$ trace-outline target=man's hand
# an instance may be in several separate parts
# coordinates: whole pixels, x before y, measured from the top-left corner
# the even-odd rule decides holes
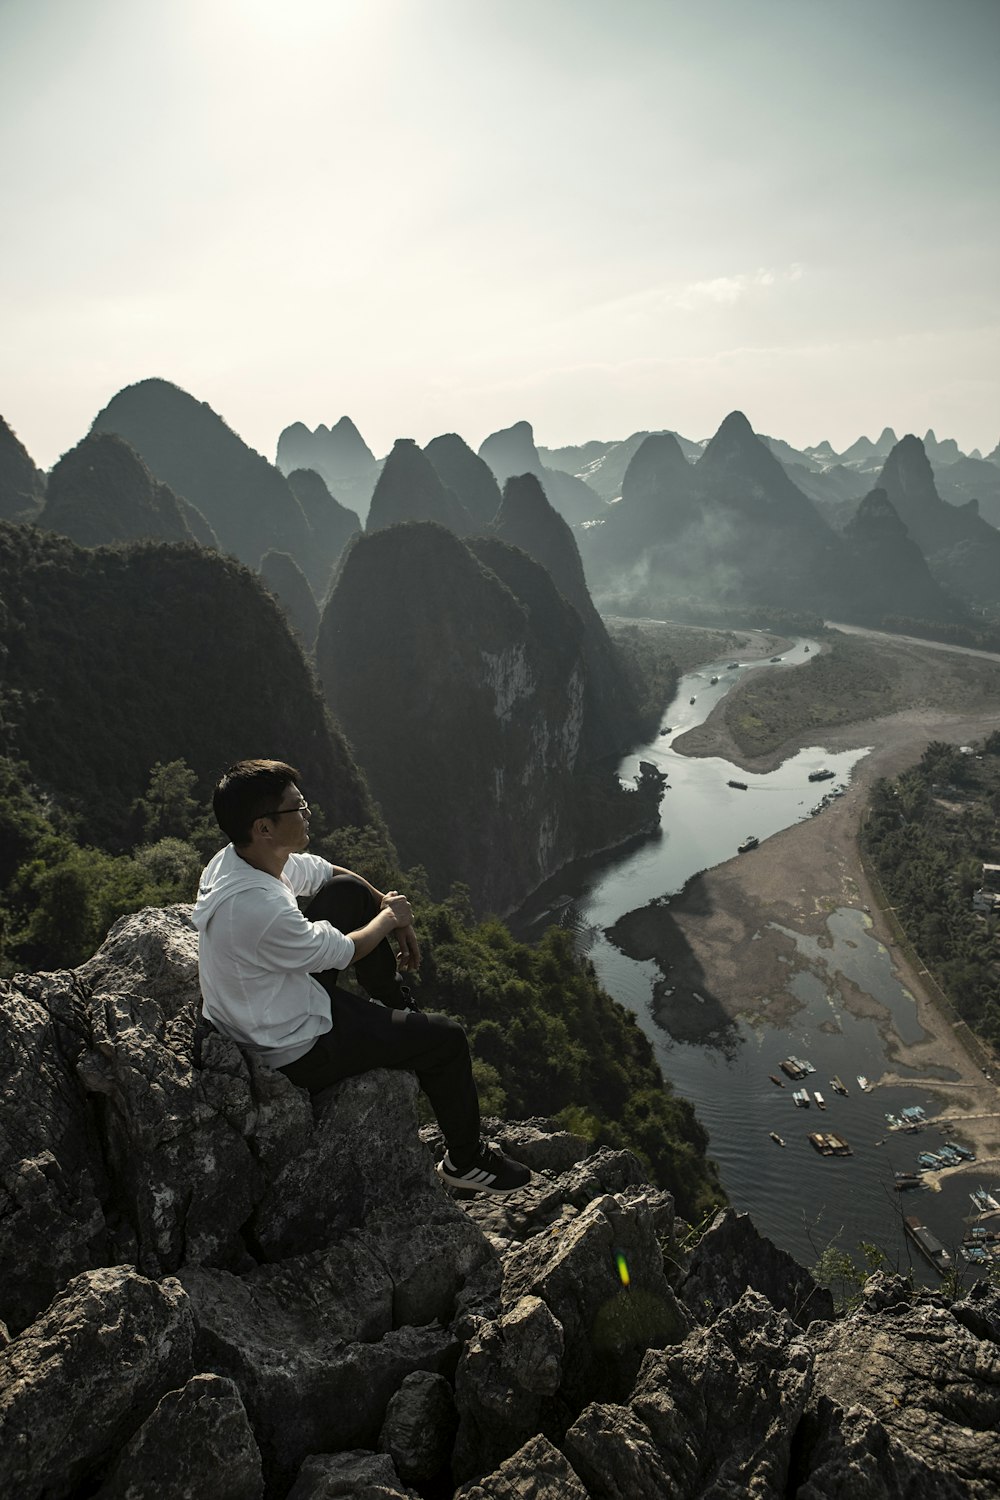
[[[410,926],[398,929],[395,934],[398,947],[397,967],[403,971],[411,971],[419,968],[420,958],[420,950],[414,927]]]
[[[396,920],[396,929],[412,927],[413,921],[412,912],[406,897],[396,891],[390,891],[382,897],[380,910],[389,909]]]
[[[398,948],[397,967],[403,971],[411,971],[419,968],[420,950],[413,924],[412,914],[407,898],[396,891],[390,891],[382,899],[382,908],[391,910],[398,923],[394,934]]]

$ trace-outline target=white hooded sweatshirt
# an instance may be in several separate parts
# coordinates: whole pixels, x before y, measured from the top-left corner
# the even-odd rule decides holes
[[[335,874],[332,864],[316,855],[291,853],[280,878],[250,866],[230,844],[213,857],[202,873],[192,919],[199,932],[199,969],[205,1016],[223,1033],[254,1052],[268,1067],[283,1067],[303,1056],[332,1025],[330,998],[312,974],[330,969],[345,970],[354,959],[354,942],[327,921],[310,922],[300,911],[295,898],[313,896]]]

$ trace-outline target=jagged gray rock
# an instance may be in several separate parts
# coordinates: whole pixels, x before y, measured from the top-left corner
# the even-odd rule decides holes
[[[877,1497],[909,1493],[965,1496],[983,1500],[1000,1492],[1000,1350],[993,1342],[985,1343],[937,1295],[913,1294],[904,1280],[878,1274],[867,1282],[862,1305],[845,1319],[809,1331],[814,1361],[815,1404],[801,1439],[811,1451],[811,1486],[800,1491],[805,1499],[842,1492],[848,1480],[857,1486],[852,1492]],[[897,1488],[899,1473],[912,1475],[912,1488]]]
[[[117,1451],[151,1412],[165,1392],[183,1384],[192,1372],[193,1323],[187,1299],[176,1281],[152,1282],[128,1266],[86,1272],[72,1279],[44,1314],[0,1354],[0,1493],[23,1500],[55,1500],[74,1494],[81,1479]]]
[[[157,1500],[260,1500],[264,1487],[260,1453],[235,1383],[211,1373],[194,1375],[181,1389],[167,1392],[144,1423],[124,1447],[109,1477],[98,1493],[95,1500],[145,1500],[154,1494]]]
[[[200,1266],[181,1272],[180,1279],[189,1295],[196,1332],[195,1357],[204,1366],[222,1372],[235,1382],[246,1406],[272,1485],[288,1484],[309,1453],[375,1445],[389,1400],[407,1374],[419,1369],[438,1373],[454,1349],[452,1335],[438,1325],[392,1328],[392,1279],[366,1246],[341,1242],[336,1249],[260,1269],[242,1277]]]
[[[420,1500],[417,1492],[403,1485],[396,1474],[389,1455],[360,1450],[345,1453],[314,1455],[305,1460],[286,1500],[335,1500],[339,1497],[346,1497],[350,1500]]]
[[[429,1482],[442,1474],[449,1466],[458,1421],[452,1388],[448,1379],[421,1369],[408,1375],[388,1404],[379,1440],[379,1450],[388,1453],[401,1479],[414,1483]]]
[[[596,1500],[673,1496],[679,1500],[710,1495],[776,1497],[785,1495],[795,1433],[811,1389],[811,1357],[807,1342],[785,1314],[776,1312],[762,1295],[748,1289],[735,1307],[724,1310],[709,1328],[696,1329],[678,1349],[648,1352],[628,1405],[590,1405],[566,1435],[566,1454]]]
[[[653,1210],[638,1189],[613,1195],[604,1193],[573,1218],[557,1220],[546,1232],[533,1234],[505,1254],[500,1316],[481,1322],[466,1344],[456,1375],[456,1399],[460,1416],[454,1463],[455,1476],[466,1479],[489,1469],[537,1429],[557,1439],[586,1402],[597,1397],[625,1398],[647,1349],[678,1341],[686,1335],[690,1323],[667,1282]]]
[[[69,974],[22,976],[11,982],[0,981],[0,1076],[4,1105],[0,1117],[0,1316],[15,1334],[28,1325],[76,1273],[112,1260],[108,1230],[100,1199],[107,1191],[95,1123],[82,1090],[76,1087],[74,1066],[85,1047],[86,1020],[81,995]]]
[[[803,1270],[760,1237],[746,1216],[722,1212],[692,1252],[669,1195],[648,1185],[630,1152],[599,1150],[547,1121],[488,1122],[488,1131],[536,1170],[532,1185],[506,1201],[449,1196],[431,1171],[436,1129],[416,1130],[414,1080],[384,1071],[345,1081],[316,1101],[248,1058],[197,1018],[196,941],[184,906],[122,919],[98,954],[76,972],[21,977],[0,986],[0,1308],[14,1337],[0,1324],[0,1492],[28,1500],[94,1495],[101,1500],[313,1500],[342,1495],[414,1500],[414,1489],[443,1498],[461,1481],[465,1497],[718,1500],[794,1495],[800,1500],[897,1500],[904,1495],[986,1500],[1000,1490],[1000,1290],[980,1283],[956,1302],[881,1274],[868,1281],[860,1308],[839,1320]]]
[[[718,1211],[692,1255],[689,1271],[679,1296],[700,1322],[708,1321],[720,1310],[735,1303],[745,1288],[751,1287],[763,1294],[774,1307],[785,1310],[803,1329],[814,1319],[830,1319],[835,1311],[830,1291],[819,1287],[809,1272],[758,1233],[749,1216],[727,1209]]]
[[[504,1500],[587,1500],[587,1492],[562,1453],[542,1435],[536,1435],[501,1464],[496,1471],[476,1482],[464,1486],[457,1492],[456,1500]]]
[[[568,1420],[564,1405],[553,1401],[562,1379],[565,1350],[564,1328],[540,1298],[526,1295],[497,1320],[485,1322],[466,1343],[456,1377],[456,1399],[461,1415],[455,1448],[454,1469],[461,1478],[491,1468],[543,1427],[558,1433]]]

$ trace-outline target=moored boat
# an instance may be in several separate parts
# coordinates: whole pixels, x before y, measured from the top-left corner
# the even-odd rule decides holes
[[[785,1087],[784,1081],[773,1074],[769,1075],[770,1081],[778,1087]]]
[[[800,1107],[808,1108],[810,1103],[808,1091],[804,1089],[795,1090],[792,1097],[796,1105]]]
[[[952,1265],[952,1257],[933,1233],[914,1216],[904,1216],[904,1226],[907,1232],[932,1266],[941,1271],[950,1269]]]
[[[831,1133],[814,1132],[809,1134],[808,1138],[810,1142],[821,1155],[852,1155],[853,1153],[847,1142],[841,1136]]]
[[[826,1103],[821,1093],[814,1091],[814,1097],[817,1107],[822,1110],[826,1110]]]
[[[859,1086],[864,1093],[870,1090],[871,1086],[870,1080],[864,1075],[857,1075],[857,1081]]]
[[[848,1096],[848,1091],[847,1087],[837,1075],[831,1081],[831,1085],[835,1092],[844,1096]]]
[[[758,847],[759,843],[759,837],[750,834],[738,847],[738,853],[748,852]]]

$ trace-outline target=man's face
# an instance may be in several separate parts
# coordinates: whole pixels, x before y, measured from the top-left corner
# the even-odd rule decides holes
[[[275,812],[269,815],[273,844],[276,850],[288,853],[305,851],[309,842],[309,826],[310,808],[296,785],[292,784],[286,788],[277,805]]]

